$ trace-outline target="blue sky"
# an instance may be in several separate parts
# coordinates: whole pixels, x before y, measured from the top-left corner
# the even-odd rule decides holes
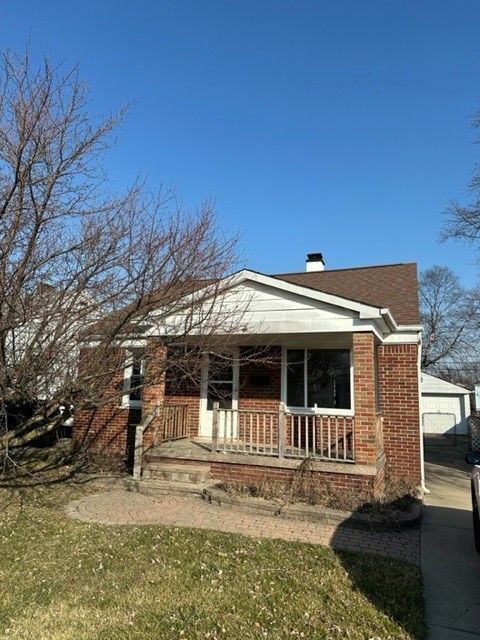
[[[108,168],[116,185],[122,186],[143,173],[154,187],[161,182],[174,185],[189,206],[207,197],[215,198],[223,226],[241,234],[243,260],[248,266],[266,272],[303,270],[306,252],[323,251],[329,268],[389,262],[418,261],[421,269],[434,264],[449,264],[469,286],[478,272],[471,249],[456,243],[438,244],[437,237],[443,210],[451,197],[465,198],[473,167],[480,157],[480,146],[474,144],[469,120],[480,104],[480,2],[476,1],[367,0],[335,1],[202,0],[146,1],[83,0],[79,2],[3,0],[0,7],[0,36],[2,45],[20,51],[29,39],[34,56],[46,53],[56,59],[78,64],[91,89],[91,114],[106,113],[131,102],[131,108],[119,132],[117,147],[108,155]]]

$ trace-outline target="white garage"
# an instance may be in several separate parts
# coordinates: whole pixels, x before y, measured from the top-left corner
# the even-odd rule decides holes
[[[421,379],[422,413],[423,433],[442,434],[467,434],[468,418],[470,414],[470,394],[469,390],[422,372]]]

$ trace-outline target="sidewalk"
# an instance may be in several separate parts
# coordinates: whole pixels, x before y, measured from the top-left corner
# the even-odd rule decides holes
[[[424,579],[427,610],[427,621],[430,631],[429,640],[469,640],[480,639],[480,556],[474,549],[468,468],[463,462],[463,448],[447,447],[427,452],[427,485],[431,492],[426,498],[422,522],[422,568]]]

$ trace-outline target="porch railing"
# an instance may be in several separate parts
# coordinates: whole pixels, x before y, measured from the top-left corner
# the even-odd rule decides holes
[[[288,412],[282,403],[278,411],[239,409],[220,409],[216,402],[213,407],[212,450],[224,452],[246,453],[284,458],[307,458],[343,462],[354,462],[354,416],[345,416],[323,415],[304,412]]]
[[[154,440],[156,444],[162,442],[169,440],[175,440],[188,437],[188,405],[184,404],[174,405],[161,405],[157,404],[144,416],[142,421],[136,426],[135,435],[133,469],[133,477],[138,480],[141,475],[141,465],[144,448],[144,435],[146,430],[153,422],[155,429]]]
[[[180,404],[178,405],[167,405],[161,406],[159,411],[160,423],[160,432],[162,441],[175,440],[188,437],[188,420],[187,422],[188,405],[184,404]]]

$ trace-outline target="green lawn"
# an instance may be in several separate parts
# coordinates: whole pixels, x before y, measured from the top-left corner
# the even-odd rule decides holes
[[[4,510],[0,532],[0,637],[27,640],[90,640],[250,639],[377,639],[424,638],[424,613],[420,570],[408,563],[351,553],[338,553],[324,547],[279,541],[256,540],[241,536],[196,530],[153,526],[99,526],[72,521],[64,516],[61,507],[67,496],[65,486],[22,495],[22,501],[9,499],[10,508]],[[69,491],[69,499],[80,496]]]

